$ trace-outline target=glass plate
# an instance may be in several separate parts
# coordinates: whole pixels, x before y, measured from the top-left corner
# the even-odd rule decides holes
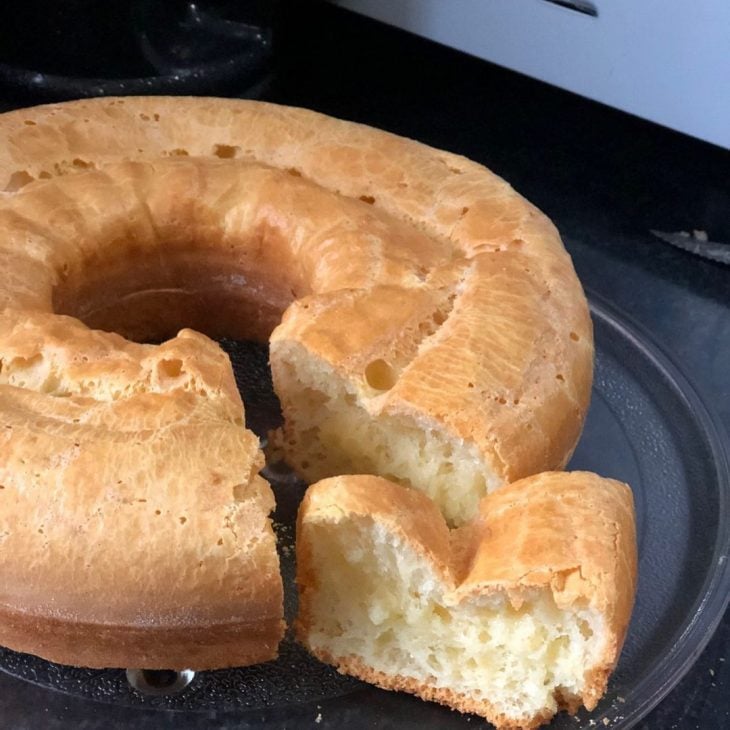
[[[653,708],[687,672],[715,629],[727,604],[730,585],[730,492],[727,459],[717,424],[686,379],[646,333],[605,304],[591,296],[597,352],[593,399],[582,438],[569,468],[590,470],[631,483],[636,501],[640,562],[637,600],[623,653],[606,695],[594,713],[581,712],[575,719],[561,713],[549,727],[556,729],[599,727],[629,728]],[[176,695],[156,697],[142,696],[128,687],[123,670],[97,671],[60,666],[0,648],[0,669],[38,685],[113,705],[107,708],[80,702],[94,712],[91,727],[155,727],[163,718],[151,708],[174,710],[174,727],[312,727],[315,720],[319,728],[468,728],[475,719],[403,694],[385,692],[341,675],[312,659],[287,636],[278,661],[248,668],[199,673],[185,692]],[[225,341],[246,404],[248,424],[261,435],[280,421],[278,404],[272,392],[264,347]],[[286,612],[289,622],[295,613],[293,546],[294,517],[304,486],[286,471],[267,471],[277,494],[276,522],[287,594]],[[43,708],[18,693],[18,718],[43,717]]]

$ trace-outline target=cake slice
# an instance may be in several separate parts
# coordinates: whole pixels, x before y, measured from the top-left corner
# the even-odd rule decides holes
[[[534,728],[564,708],[574,713],[581,704],[592,710],[606,689],[608,677],[617,661],[633,606],[636,580],[636,546],[632,495],[627,485],[584,472],[565,473],[551,472],[524,479],[483,498],[477,519],[450,533],[437,507],[426,496],[377,477],[357,476],[330,478],[310,487],[300,508],[297,539],[298,584],[300,589],[299,638],[315,656],[345,672],[388,689],[406,691],[464,712],[480,714],[500,728]]]
[[[275,503],[270,486],[258,473],[264,462],[257,436],[245,427],[244,412],[227,356],[212,340],[187,330],[160,346],[133,344],[114,334],[91,330],[73,318],[30,312],[21,322],[8,311],[0,313],[0,645],[64,664],[91,667],[131,667],[149,669],[206,669],[245,665],[275,659],[284,630],[282,580],[270,515]]]

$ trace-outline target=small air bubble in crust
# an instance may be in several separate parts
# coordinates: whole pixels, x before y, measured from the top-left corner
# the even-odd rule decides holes
[[[4,192],[16,192],[36,179],[25,170],[19,170],[21,171],[16,171],[11,174],[9,179],[4,188]]]
[[[162,378],[178,378],[183,372],[183,365],[181,360],[177,358],[172,359],[166,359],[160,360],[157,367],[159,376]]]
[[[395,374],[391,366],[384,359],[378,359],[371,362],[366,366],[364,374],[367,384],[375,390],[384,391],[390,390],[395,384],[396,380]]]
[[[222,159],[230,159],[235,158],[240,149],[238,146],[234,146],[222,144],[216,144],[213,148],[213,154],[218,157]]]

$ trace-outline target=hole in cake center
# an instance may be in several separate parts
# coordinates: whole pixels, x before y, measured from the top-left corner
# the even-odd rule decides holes
[[[216,339],[225,338],[265,342],[295,296],[295,284],[285,270],[274,270],[264,261],[256,260],[256,246],[214,247],[210,245],[164,245],[151,250],[142,251],[127,243],[114,243],[92,260],[66,263],[59,273],[59,280],[53,291],[53,308],[56,313],[74,316],[92,328],[116,332],[129,339],[140,342],[158,342],[174,336],[183,328],[192,328]]]

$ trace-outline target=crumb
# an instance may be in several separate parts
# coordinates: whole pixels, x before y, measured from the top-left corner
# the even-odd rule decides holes
[[[711,668],[710,667],[709,672],[710,676],[715,676],[715,671]]]
[[[318,724],[322,722],[322,716],[321,712],[319,713],[318,713],[314,721],[317,725]]]
[[[625,698],[621,696],[617,696],[617,700],[621,703],[625,703]]]
[[[604,726],[607,726],[611,723],[610,722],[608,718],[603,718],[602,723],[603,721]]]
[[[702,230],[693,230],[692,233],[694,239],[699,241],[708,242],[708,235],[706,231]]]

